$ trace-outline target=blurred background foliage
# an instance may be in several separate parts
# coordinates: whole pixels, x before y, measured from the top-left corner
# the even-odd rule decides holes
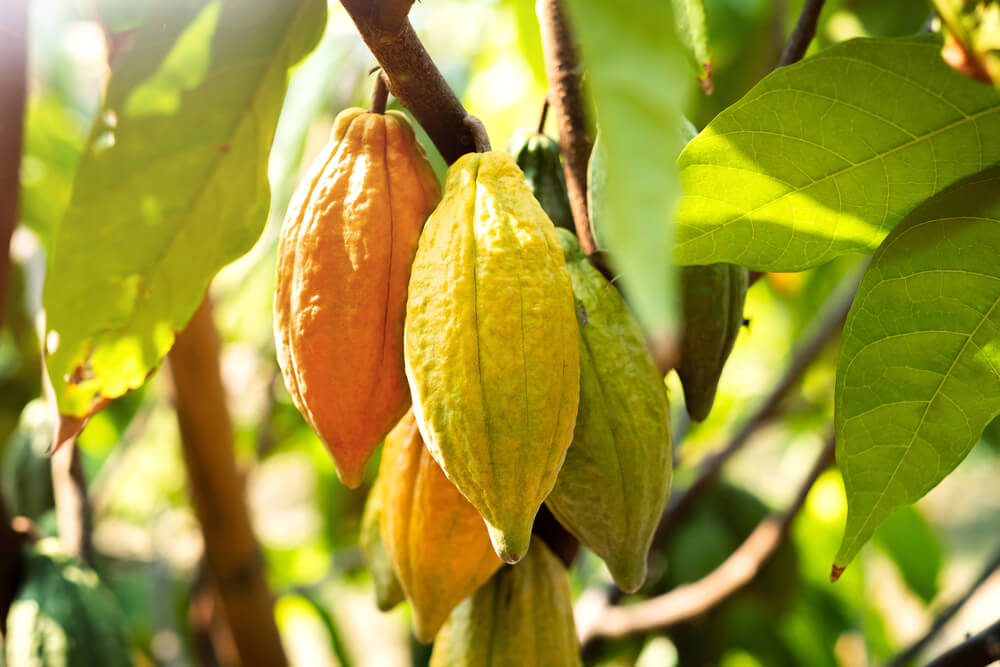
[[[225,343],[222,362],[251,511],[277,601],[276,614],[290,659],[297,665],[422,665],[430,653],[410,637],[408,607],[380,613],[356,543],[366,487],[352,492],[340,485],[327,452],[291,404],[275,363],[271,318],[276,239],[285,207],[298,180],[327,138],[335,114],[346,106],[366,104],[373,61],[338,2],[332,2],[325,38],[292,78],[270,159],[272,202],[268,227],[251,253],[225,269],[212,284],[218,324]],[[829,567],[843,526],[845,503],[839,474],[829,470],[815,486],[786,543],[757,580],[725,605],[670,632],[599,643],[587,650],[590,665],[864,665],[882,662],[923,633],[936,612],[967,588],[998,544],[1000,505],[1000,428],[994,426],[958,470],[916,506],[892,517],[836,586],[828,582]],[[4,328],[0,334],[0,442],[4,442],[3,488],[12,509],[33,519],[43,535],[55,532],[45,447],[48,426],[33,399],[41,394],[38,338],[41,288],[49,239],[64,213],[84,139],[98,109],[116,47],[124,47],[148,0],[33,0],[30,5],[30,97],[26,117],[20,223],[11,247],[15,260]],[[189,502],[168,384],[155,376],[145,388],[123,397],[92,419],[79,441],[95,517],[94,541],[100,570],[124,607],[137,664],[178,665],[207,664],[213,651],[223,664],[235,659],[203,577],[201,536]],[[654,595],[704,575],[731,553],[769,511],[787,505],[823,443],[831,423],[837,342],[835,338],[748,444],[726,467],[725,476],[654,558],[649,580],[639,596]],[[503,146],[516,128],[535,124],[546,87],[533,0],[425,0],[414,5],[410,18],[429,52],[467,108],[484,121],[495,146]],[[720,445],[779,376],[800,337],[859,260],[844,258],[809,272],[767,276],[749,291],[744,328],[723,377],[714,411],[705,424],[688,425],[676,377],[667,378],[673,403],[678,490],[692,481],[700,458]],[[698,128],[739,98],[773,67],[802,3],[794,0],[706,0],[716,92],[705,97],[692,77],[689,116]],[[918,33],[931,11],[923,0],[830,0],[812,50],[856,36]],[[931,653],[961,639],[965,628],[985,626],[1000,604],[1000,577],[994,575],[929,649]],[[581,613],[594,592],[606,589],[611,579],[598,558],[582,550],[571,574]],[[445,165],[424,135],[422,139],[441,174]]]

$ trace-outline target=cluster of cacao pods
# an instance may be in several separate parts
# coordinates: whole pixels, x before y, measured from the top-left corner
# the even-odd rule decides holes
[[[373,575],[379,607],[386,610],[405,598],[412,604],[416,637],[435,642],[432,665],[578,664],[566,567],[532,529],[543,502],[573,537],[602,557],[621,589],[634,592],[645,580],[647,552],[669,494],[672,460],[666,387],[645,346],[643,335],[616,288],[589,263],[574,235],[557,143],[537,133],[518,133],[507,151],[468,152],[449,167],[442,191],[407,119],[402,113],[347,109],[337,116],[330,139],[291,202],[280,236],[274,323],[278,361],[293,401],[330,450],[342,481],[353,489],[362,483],[368,460],[384,439],[381,464],[362,519],[361,545]]]

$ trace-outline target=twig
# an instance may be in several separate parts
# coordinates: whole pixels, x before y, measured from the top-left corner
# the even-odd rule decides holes
[[[462,155],[474,150],[474,139],[464,121],[468,114],[431,59],[406,17],[413,0],[341,0],[365,42],[377,60],[388,79],[389,87],[395,97],[407,108],[426,131],[446,162],[450,164]]]
[[[378,70],[375,75],[375,79],[371,96],[370,111],[374,113],[384,114],[385,112],[388,99],[389,91],[385,77],[381,70]]]
[[[718,567],[700,580],[680,586],[665,594],[633,605],[606,607],[590,627],[580,627],[580,641],[583,646],[600,637],[618,637],[667,628],[700,616],[730,597],[752,581],[775,552],[784,539],[793,520],[804,504],[810,490],[818,478],[834,461],[834,438],[831,434],[812,468],[800,486],[793,501],[785,511],[762,520],[741,545]]]
[[[960,644],[950,649],[930,662],[924,667],[972,667],[989,665],[1000,659],[1000,619],[975,636],[970,637]]]
[[[253,532],[233,451],[234,437],[219,365],[219,338],[213,321],[210,301],[206,298],[183,332],[179,334],[169,356],[169,365],[175,390],[175,399],[184,456],[194,506],[201,525],[210,578],[217,591],[243,664],[287,665],[273,613],[273,601],[266,582],[264,562]]]
[[[23,117],[26,95],[27,0],[8,0],[0,5],[0,62],[0,155],[0,327],[2,327],[10,268],[10,240],[18,218],[19,175],[23,136]]]
[[[598,249],[591,230],[587,206],[587,178],[588,162],[592,148],[592,142],[588,135],[580,85],[580,70],[568,23],[559,0],[537,0],[536,11],[540,25],[545,66],[549,86],[548,101],[555,115],[563,157],[563,165],[574,223],[581,247],[586,254],[590,255]]]
[[[939,613],[924,635],[915,641],[886,664],[886,667],[903,667],[911,663],[969,600],[992,575],[1000,569],[1000,549],[984,568],[980,575],[963,594]]]
[[[51,472],[60,542],[64,551],[77,556],[86,563],[93,565],[93,551],[91,538],[93,522],[87,487],[81,464],[79,449],[74,437],[51,455]]]
[[[777,67],[790,65],[802,59],[815,35],[817,25],[825,0],[806,0],[796,25],[786,44]]]
[[[867,265],[866,261],[829,299],[804,336],[789,365],[760,404],[742,423],[723,448],[703,461],[701,472],[695,481],[682,493],[671,498],[653,540],[654,547],[665,543],[683,519],[716,480],[725,462],[743,447],[755,431],[770,418],[780,401],[818,356],[828,342],[841,328],[853,301],[858,285]]]

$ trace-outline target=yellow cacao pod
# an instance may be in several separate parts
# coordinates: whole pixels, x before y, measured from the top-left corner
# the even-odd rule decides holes
[[[392,567],[382,538],[381,523],[384,501],[383,484],[379,475],[371,487],[362,516],[359,540],[363,558],[372,576],[378,608],[387,612],[404,599],[405,595]]]
[[[430,667],[574,667],[581,664],[576,638],[569,578],[563,565],[541,540],[535,540],[525,559],[516,565],[503,568],[486,584],[454,610],[435,641]]]
[[[431,215],[421,237],[411,276],[404,342],[406,371],[414,401],[414,412],[427,447],[452,482],[479,511],[486,522],[495,551],[505,562],[517,562],[527,552],[533,518],[554,484],[572,436],[579,396],[579,356],[571,282],[553,225],[531,193],[511,155],[500,152],[463,155],[449,170],[441,203]]]
[[[336,117],[330,140],[295,193],[284,222],[279,242],[274,317],[277,358],[294,403],[330,450],[342,481],[352,489],[360,485],[368,459],[381,440],[406,411],[410,401],[402,360],[402,333],[410,268],[423,223],[439,198],[438,182],[405,116],[397,112],[375,113],[349,108]]]
[[[669,495],[672,470],[669,405],[664,381],[646,349],[644,335],[618,292],[587,260],[575,236],[564,229],[559,230],[575,294],[580,342],[581,385],[579,409],[573,439],[555,487],[545,502],[563,526],[605,561],[618,586],[627,592],[635,592],[645,580],[648,549]]]
[[[390,562],[414,611],[415,634],[422,642],[430,642],[455,606],[478,589],[502,565],[492,549],[486,528],[480,515],[447,478],[425,448],[411,410],[386,437],[379,474],[384,494],[381,522],[383,539]]]

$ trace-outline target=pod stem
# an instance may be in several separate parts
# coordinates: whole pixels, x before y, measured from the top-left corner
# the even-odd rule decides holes
[[[550,107],[547,95],[543,101],[536,130],[537,134],[543,134],[545,125]]]
[[[491,150],[491,146],[488,134],[484,125],[477,117],[470,115],[466,115],[463,121],[464,125],[470,132],[473,138],[476,152],[483,153]]]
[[[381,68],[377,68],[371,96],[370,110],[372,113],[385,114],[389,93],[388,84],[384,73]]]

